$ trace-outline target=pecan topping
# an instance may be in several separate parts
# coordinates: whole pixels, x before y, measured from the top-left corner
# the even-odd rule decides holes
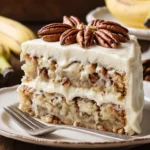
[[[129,37],[127,33],[128,33],[128,30],[120,25],[120,24],[113,22],[101,20],[94,20],[90,22],[89,25],[95,26],[97,27],[97,31],[95,31],[95,37],[94,37],[97,44],[104,47],[109,48],[117,48],[119,46],[120,42],[127,42],[129,39]]]
[[[114,22],[108,21],[104,21],[100,23],[97,27],[99,29],[105,29],[109,31],[110,31],[116,35],[116,37],[120,38],[118,37],[122,36],[120,37],[124,38],[125,41],[129,40],[129,35],[127,34],[128,32],[128,30],[119,24]]]
[[[111,32],[107,30],[103,29],[99,29],[99,30],[95,32],[95,40],[97,44],[107,48],[117,48],[119,44],[119,41],[117,37]]]
[[[105,21],[103,20],[95,19],[97,20],[93,20],[89,22],[88,26],[97,26],[101,24],[101,23]]]
[[[94,45],[95,43],[101,46],[108,48],[116,48],[119,46],[120,42],[127,42],[129,39],[128,30],[119,24],[114,22],[107,21],[101,20],[92,20],[86,27],[80,20],[80,19],[74,16],[69,16],[71,17],[65,16],[64,15],[63,22],[64,23],[57,23],[49,24],[40,29],[38,32],[39,37],[42,37],[43,40],[49,42],[60,41],[61,46],[62,45],[66,44],[67,45],[78,42],[77,43],[82,47],[86,47]]]
[[[94,43],[94,36],[92,31],[88,29],[84,29],[86,30],[82,30],[78,32],[77,36],[76,40],[77,39],[78,44],[82,47],[88,47],[93,45]]]
[[[77,28],[78,25],[82,24],[82,23],[79,18],[78,18],[74,16],[69,16],[71,17],[64,16],[63,19],[63,23],[70,25],[72,28]]]
[[[53,24],[49,24],[40,29],[38,32],[39,37],[43,37],[41,38],[45,41],[49,41],[52,42],[60,40],[59,39],[61,34],[65,31],[71,28],[72,27],[66,24],[60,23],[51,23]]]
[[[66,31],[60,36],[60,44],[63,45],[65,44],[68,45],[76,42],[76,36],[79,30],[77,29],[70,29]]]
[[[143,79],[147,81],[150,81],[150,59],[146,59],[148,60],[145,60],[142,62],[143,66]]]

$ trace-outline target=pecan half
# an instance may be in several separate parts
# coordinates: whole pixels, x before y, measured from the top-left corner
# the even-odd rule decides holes
[[[69,87],[70,83],[70,80],[66,77],[64,77],[61,82],[62,85],[68,87]]]
[[[119,34],[113,33],[116,38],[120,40],[119,41],[124,43],[128,41],[130,39],[125,38],[123,35]]]
[[[119,24],[114,22],[108,21],[104,21],[100,23],[97,27],[99,29],[104,29],[110,31],[115,34],[115,35],[121,42],[129,40],[128,30]]]
[[[95,35],[95,40],[98,45],[108,48],[117,48],[119,44],[120,43],[118,38],[111,32],[107,30],[103,29],[98,29],[100,30],[96,31],[94,37]]]
[[[78,32],[76,39],[78,44],[82,47],[88,47],[93,45],[94,43],[94,36],[93,32],[89,29],[84,29],[86,30],[82,30]]]
[[[60,44],[62,45],[66,44],[67,45],[72,44],[76,42],[76,36],[79,31],[78,29],[70,29],[66,31],[60,36]]]
[[[59,23],[51,23],[53,24],[49,24],[41,28],[38,32],[38,35],[40,38],[41,36],[43,40],[46,41],[50,42],[59,41],[60,35],[65,31],[71,28],[72,27],[67,24]]]
[[[45,68],[42,68],[39,70],[39,74],[48,79],[48,72],[47,68],[43,67]]]
[[[93,20],[89,22],[88,26],[97,26],[101,24],[103,21],[104,23],[104,20],[96,19],[97,20]]]
[[[146,59],[148,60],[143,60],[142,65],[143,63],[143,79],[147,81],[150,81],[150,59]]]
[[[107,73],[107,69],[103,67],[102,68],[100,71],[101,74],[105,77]]]
[[[96,83],[96,82],[99,78],[99,77],[98,73],[91,73],[93,74],[89,74],[89,78],[92,84]]]
[[[69,16],[71,17],[65,16],[63,18],[63,23],[70,25],[72,28],[77,28],[78,25],[82,23],[79,18],[78,18],[74,16]]]

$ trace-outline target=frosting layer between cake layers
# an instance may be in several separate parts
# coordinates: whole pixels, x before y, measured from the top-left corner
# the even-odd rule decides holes
[[[119,104],[123,105],[125,109],[127,122],[126,124],[125,131],[128,133],[132,131],[137,133],[141,133],[140,124],[142,118],[143,100],[143,87],[142,72],[141,55],[140,48],[135,37],[130,35],[131,40],[126,43],[121,43],[119,49],[114,49],[104,48],[96,45],[88,48],[87,49],[79,47],[79,44],[74,44],[65,46],[61,46],[59,42],[46,42],[40,39],[29,41],[22,44],[22,50],[21,59],[23,60],[24,54],[28,54],[32,57],[42,57],[46,60],[50,58],[54,58],[57,62],[57,64],[63,68],[74,62],[79,62],[84,65],[91,64],[98,64],[105,67],[112,68],[120,72],[125,72],[125,82],[127,94],[122,101],[117,100],[116,96],[111,93],[103,96],[100,93],[89,88],[76,87],[70,86],[69,88],[63,86],[58,83],[54,83],[53,80],[48,82],[40,77],[37,77],[31,81],[27,82],[23,82],[22,85],[26,85],[45,92],[52,93],[57,93],[61,94],[65,97],[67,101],[71,101],[75,97],[87,98],[95,101],[99,106],[104,103],[110,103]],[[76,69],[78,68],[73,68]]]

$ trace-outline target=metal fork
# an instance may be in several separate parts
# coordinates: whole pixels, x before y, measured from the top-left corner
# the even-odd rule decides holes
[[[64,125],[60,125],[48,126],[42,123],[31,117],[26,113],[21,111],[17,106],[11,105],[4,109],[18,125],[22,128],[29,134],[34,136],[48,134],[46,133],[51,133],[55,131],[60,129],[64,129],[71,130],[88,134],[88,135],[92,135],[102,137],[109,138],[115,140],[127,140],[135,137],[131,136],[118,134],[107,132],[91,129],[90,129],[79,127]]]

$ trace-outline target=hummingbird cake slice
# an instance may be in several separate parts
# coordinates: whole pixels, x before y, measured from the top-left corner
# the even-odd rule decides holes
[[[41,38],[34,40],[28,41],[22,44],[21,60],[26,62],[22,67],[25,74],[18,89],[19,107],[21,110],[48,123],[74,125],[117,133],[133,135],[133,134],[141,132],[140,124],[142,119],[143,101],[143,85],[141,55],[140,47],[135,36],[128,35],[128,30],[117,23],[101,20],[93,20],[86,26],[76,17],[72,16],[70,17],[64,16],[64,20],[63,23],[53,23],[45,26],[39,30],[38,34]]]

